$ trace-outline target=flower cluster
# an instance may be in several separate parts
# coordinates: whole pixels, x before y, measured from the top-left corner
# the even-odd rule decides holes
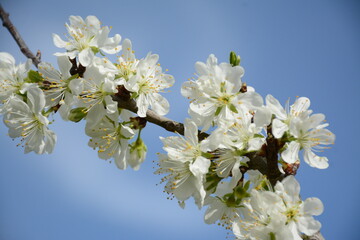
[[[302,150],[303,161],[313,168],[324,169],[329,166],[327,158],[316,154],[335,142],[335,135],[329,131],[323,114],[313,114],[310,109],[310,99],[300,96],[290,107],[288,101],[285,108],[270,94],[264,100],[254,89],[242,81],[244,70],[240,65],[240,57],[231,51],[229,63],[220,63],[212,53],[205,62],[195,63],[196,77],[182,84],[181,94],[190,100],[189,112],[190,118],[185,119],[183,129],[178,127],[184,136],[161,137],[164,153],[159,154],[159,167],[155,173],[164,175],[161,181],[170,197],[177,199],[181,207],[185,207],[185,201],[192,197],[199,208],[206,206],[204,221],[209,224],[217,223],[231,230],[237,239],[300,240],[303,235],[311,236],[320,230],[321,224],[312,217],[322,213],[323,205],[318,198],[309,198],[304,201],[300,198],[300,186],[294,176],[300,163],[299,154]],[[130,39],[125,39],[122,43],[119,33],[109,38],[110,28],[102,25],[95,16],[88,16],[85,20],[79,16],[70,16],[70,23],[65,25],[67,30],[66,41],[53,33],[54,44],[66,51],[56,53],[58,70],[49,63],[40,62],[36,71],[30,69],[31,61],[17,65],[11,54],[0,52],[0,112],[12,138],[20,138],[19,146],[24,147],[25,153],[33,151],[38,154],[52,153],[56,142],[56,134],[48,128],[52,121],[48,118],[58,112],[63,120],[77,122],[86,121],[85,132],[90,138],[88,145],[97,151],[100,159],[113,159],[118,168],[125,169],[129,165],[136,171],[146,158],[147,148],[140,135],[150,115],[166,115],[169,110],[169,103],[161,93],[174,84],[174,78],[161,69],[158,55],[150,53],[143,58],[136,58]],[[112,62],[104,54],[116,54],[116,61]],[[131,105],[132,112],[123,108]]]
[[[209,224],[216,223],[232,230],[238,239],[301,239],[302,234],[309,236],[319,231],[322,225],[311,216],[321,214],[323,207],[320,199],[312,198],[302,201],[299,195],[300,188],[298,183],[292,175],[297,173],[286,168],[290,165],[295,169],[295,164],[299,164],[299,151],[303,149],[303,160],[312,167],[323,169],[327,167],[327,158],[317,156],[314,151],[326,149],[325,145],[333,144],[335,137],[326,127],[324,114],[311,114],[309,98],[298,97],[293,105],[284,109],[272,95],[267,95],[265,105],[261,96],[251,87],[242,82],[244,70],[239,64],[239,59],[237,55],[238,62],[232,60],[228,63],[219,63],[214,55],[210,55],[206,63],[199,62],[195,64],[197,78],[184,83],[181,91],[183,96],[191,100],[189,111],[190,119],[185,119],[185,138],[180,136],[161,138],[166,154],[160,154],[157,174],[165,174],[161,182],[166,182],[165,191],[177,199],[183,208],[185,200],[193,197],[198,207],[208,206],[205,215],[205,222]],[[271,183],[268,178],[257,170],[252,170],[256,157],[265,162],[269,161],[267,154],[271,151],[275,152],[275,157],[280,169],[279,174],[284,180]],[[212,130],[205,139],[199,139],[198,127],[203,131]],[[276,143],[274,148],[268,143],[272,141]]]
[[[62,40],[57,34],[53,34],[54,45],[67,51],[56,53],[59,71],[49,63],[41,62],[38,66],[38,71],[30,70],[31,61],[16,66],[14,58],[9,53],[0,53],[0,97],[1,103],[0,110],[4,117],[4,122],[9,128],[9,136],[13,138],[21,137],[21,143],[25,148],[25,152],[33,151],[39,154],[52,152],[56,141],[56,135],[48,129],[50,115],[59,112],[63,120],[78,122],[84,119],[86,123],[85,132],[90,137],[89,146],[98,150],[98,154],[101,159],[113,159],[120,169],[125,169],[128,165],[137,170],[145,158],[147,149],[139,134],[145,125],[146,112],[150,108],[159,115],[165,115],[169,110],[169,103],[160,93],[174,84],[174,79],[171,75],[164,73],[158,62],[159,55],[149,53],[145,58],[137,59],[132,48],[131,40],[125,39],[120,46],[121,37],[118,33],[113,37],[108,37],[111,28],[105,26],[101,26],[100,21],[94,16],[88,16],[85,20],[78,16],[70,16],[70,24],[65,24],[68,32],[67,41]],[[136,118],[130,111],[118,107],[118,103],[114,99],[117,95],[125,101],[135,101],[138,109]],[[115,54],[120,52],[115,63],[111,62],[104,54]]]

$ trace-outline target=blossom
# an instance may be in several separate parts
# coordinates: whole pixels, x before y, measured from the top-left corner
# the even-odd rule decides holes
[[[189,81],[184,83],[181,90],[182,95],[192,100],[190,105],[189,114],[196,120],[197,124],[204,126],[203,130],[207,130],[213,122],[216,124],[222,119],[231,122],[237,119],[237,114],[241,111],[246,111],[261,106],[263,102],[261,96],[254,91],[250,86],[247,92],[244,93],[240,92],[242,85],[241,79],[244,73],[244,69],[240,66],[233,66],[228,63],[217,64],[217,58],[211,54],[208,58],[206,63],[198,62],[195,65],[198,75],[198,79],[194,81]]]
[[[42,76],[44,78],[42,82],[39,83],[43,90],[45,94],[46,98],[46,105],[49,107],[53,107],[59,105],[59,109],[60,114],[64,120],[66,120],[70,110],[70,107],[75,103],[74,96],[80,94],[83,89],[83,79],[70,76],[70,70],[72,65],[67,56],[58,56],[57,60],[60,71],[56,70],[51,64],[45,62],[41,62],[38,67],[39,68],[39,72]]]
[[[325,128],[329,124],[322,124],[326,117],[322,114],[314,114],[309,117],[304,119],[300,118],[296,118],[291,121],[290,126],[290,134],[294,139],[286,144],[286,148],[281,154],[282,159],[286,162],[291,164],[294,163],[298,160],[298,154],[301,149],[303,149],[303,155],[304,161],[312,167],[315,167],[320,169],[324,169],[328,167],[328,159],[325,157],[321,157],[315,154],[314,151],[322,151],[328,147],[322,146],[323,145],[328,145],[333,144],[335,140],[335,136],[332,132]]]
[[[271,95],[266,95],[266,106],[269,111],[277,117],[272,121],[272,131],[273,135],[277,138],[281,138],[285,132],[289,130],[290,122],[291,124],[292,119],[297,118],[306,118],[312,111],[308,109],[310,105],[310,100],[305,97],[301,97],[297,98],[293,105],[292,104],[289,108],[288,101],[285,110],[281,105],[278,100]]]
[[[128,141],[134,137],[135,133],[130,127],[118,122],[118,116],[119,115],[115,114],[111,116],[106,116],[101,119],[95,126],[91,126],[88,122],[86,128],[86,134],[91,137],[88,144],[91,147],[95,149],[98,148],[98,156],[102,159],[106,160],[112,158],[114,159],[117,166],[121,169],[126,169],[128,163],[126,159],[129,159],[129,146]]]
[[[169,174],[163,180],[168,182],[164,189],[169,193],[173,193],[179,201],[186,201],[190,196],[194,196],[197,202],[199,207],[203,206],[204,200],[206,193],[203,184],[205,175],[209,170],[210,164],[210,160],[202,156],[206,149],[206,145],[202,142],[198,143],[198,130],[196,125],[191,119],[185,119],[185,138],[178,136],[169,137],[161,139],[164,145],[163,149],[167,152],[167,156],[160,155],[160,167],[156,173],[160,174],[167,173]]]
[[[31,60],[29,59],[23,64],[16,65],[15,60],[11,54],[4,52],[0,52],[0,104],[4,103],[8,100],[11,95],[16,94],[22,94],[26,91],[24,89],[26,85],[25,79],[27,78],[28,71],[30,70],[31,64]]]
[[[323,206],[320,200],[316,198],[308,198],[304,201],[301,200],[299,195],[300,191],[300,187],[294,176],[289,176],[275,185],[274,191],[259,190],[254,188],[251,191],[251,197],[250,202],[251,208],[247,215],[242,219],[233,222],[233,231],[238,239],[270,239],[289,240],[301,240],[301,233],[310,236],[314,234],[320,230],[321,226],[320,222],[314,219],[312,215],[320,215],[323,210]]]
[[[282,198],[284,203],[282,213],[286,216],[287,220],[287,224],[292,231],[294,235],[301,233],[311,236],[319,231],[321,227],[321,223],[313,218],[313,214],[314,216],[320,215],[323,211],[323,205],[320,199],[312,197],[313,198],[308,198],[304,201],[301,200],[299,195],[300,193],[300,186],[294,176],[290,175],[283,180],[275,185],[275,193]]]
[[[120,51],[121,47],[119,43],[122,37],[118,34],[111,38],[107,38],[110,31],[108,26],[101,27],[100,21],[94,16],[89,16],[84,20],[79,16],[70,16],[70,25],[66,23],[65,25],[67,29],[69,36],[67,35],[68,41],[62,40],[57,34],[53,34],[53,39],[55,46],[60,48],[64,48],[68,51],[64,53],[57,53],[54,55],[66,55],[72,59],[78,56],[80,64],[84,66],[88,66],[93,59],[95,54],[100,51],[110,54],[114,54]]]
[[[174,79],[171,75],[163,73],[161,68],[159,64],[157,64],[159,57],[158,55],[149,53],[145,58],[140,60],[136,68],[136,74],[131,76],[128,81],[124,83],[125,88],[129,91],[135,93],[134,97],[138,108],[137,114],[141,117],[146,117],[146,112],[150,106],[154,112],[160,115],[165,115],[169,110],[169,104],[167,100],[161,95],[158,93],[164,91],[165,88],[171,87],[174,83]]]
[[[125,39],[122,44],[122,52],[121,56],[118,57],[116,66],[117,68],[117,77],[123,79],[124,83],[129,80],[132,76],[136,74],[137,70],[137,66],[139,62],[139,61],[135,56],[134,52],[132,48],[132,44],[130,40],[129,39]]]
[[[117,102],[113,101],[111,95],[117,92],[117,82],[109,78],[105,75],[101,73],[98,67],[92,64],[93,65],[88,66],[85,73],[84,72],[83,90],[78,96],[78,106],[85,109],[83,111],[87,113],[86,120],[90,125],[91,123],[91,128],[95,126],[106,115],[110,115],[118,112]]]
[[[56,140],[56,136],[54,132],[48,129],[49,120],[41,113],[45,105],[45,97],[42,91],[34,85],[27,90],[27,103],[26,103],[16,96],[11,96],[9,100],[7,110],[4,116],[4,123],[9,129],[9,137],[14,138],[21,137],[21,143],[18,145],[23,145],[25,148],[25,153],[33,151],[38,154],[48,153],[52,153]]]

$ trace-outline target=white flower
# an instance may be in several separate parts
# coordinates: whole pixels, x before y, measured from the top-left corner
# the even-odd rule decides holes
[[[271,95],[266,95],[266,106],[269,111],[277,117],[272,121],[272,131],[273,135],[277,138],[281,138],[285,132],[289,130],[289,126],[292,119],[300,117],[301,118],[306,118],[312,111],[308,109],[310,105],[310,101],[308,98],[304,97],[297,98],[294,104],[289,107],[287,102],[285,109],[281,106],[278,100]]]
[[[174,83],[174,79],[171,75],[163,73],[161,67],[157,63],[159,56],[155,54],[150,54],[149,52],[145,59],[141,59],[138,64],[136,70],[136,74],[131,76],[128,81],[124,85],[128,91],[133,92],[137,95],[135,99],[138,109],[137,114],[141,117],[146,117],[146,112],[150,106],[153,111],[160,115],[165,115],[169,110],[169,104],[167,100],[162,96],[158,93],[164,91],[165,88],[171,87]]]
[[[320,199],[312,197],[313,198],[308,198],[304,201],[301,200],[299,195],[300,193],[300,186],[294,176],[290,175],[280,182],[275,185],[276,194],[280,196],[284,202],[284,206],[282,212],[287,218],[287,224],[292,230],[294,235],[295,234],[303,233],[309,236],[311,236],[319,231],[321,227],[321,223],[313,218],[313,215],[317,216],[323,213],[323,205]]]
[[[84,112],[87,112],[86,121],[90,124],[92,129],[105,115],[113,114],[118,112],[117,102],[113,101],[111,95],[117,92],[117,83],[105,75],[101,74],[99,68],[93,65],[91,65],[86,68],[85,74],[84,72],[83,91],[78,95],[79,101],[78,106],[84,108]]]
[[[89,141],[89,146],[95,149],[98,148],[98,156],[102,159],[108,159],[113,158],[118,168],[122,169],[126,169],[127,165],[127,160],[129,157],[129,146],[128,142],[135,134],[133,130],[129,127],[125,125],[118,122],[118,115],[114,114],[113,116],[107,116],[102,118],[100,122],[93,127],[89,126],[89,123],[87,123],[86,130],[86,134],[92,138]]]
[[[70,16],[70,25],[66,23],[65,25],[67,29],[69,36],[67,41],[62,40],[57,34],[53,34],[53,40],[55,45],[60,48],[64,48],[68,51],[65,53],[57,53],[54,55],[64,55],[68,56],[73,59],[78,55],[80,64],[84,66],[88,66],[91,62],[98,51],[102,51],[109,54],[115,54],[121,50],[121,46],[118,45],[121,39],[120,35],[118,34],[111,38],[107,38],[110,31],[108,26],[101,27],[100,21],[94,16],[89,16],[84,20],[79,16]]]
[[[137,70],[137,66],[139,62],[139,61],[135,56],[134,52],[132,49],[132,45],[130,40],[129,39],[125,39],[122,44],[122,52],[121,56],[117,58],[118,64],[116,64],[117,70],[117,77],[118,77],[124,80],[123,84],[124,83],[129,80],[132,76],[136,74]]]
[[[214,55],[210,55],[206,63],[198,62],[195,65],[198,75],[198,79],[194,81],[185,82],[182,87],[181,91],[182,95],[192,100],[189,111],[190,115],[196,120],[199,125],[204,126],[203,131],[207,130],[213,122],[217,125],[220,120],[233,121],[237,118],[237,114],[242,111],[246,111],[261,106],[263,101],[260,95],[254,92],[252,88],[248,87],[248,92],[244,93],[240,92],[242,85],[241,77],[244,75],[244,69],[240,66],[233,67],[230,63],[222,63],[218,65],[216,57]]]
[[[210,160],[202,156],[202,152],[206,151],[206,147],[202,142],[198,143],[198,130],[196,125],[191,119],[185,119],[185,138],[178,136],[169,137],[161,139],[164,145],[163,149],[168,153],[166,157],[160,157],[160,167],[157,171],[158,174],[169,173],[162,181],[168,181],[165,190],[169,193],[173,193],[179,201],[186,201],[190,196],[194,196],[197,202],[199,207],[203,207],[204,200],[206,193],[203,185],[205,174],[208,172],[210,164]]]
[[[12,138],[22,137],[20,145],[25,146],[25,153],[33,151],[38,154],[48,153],[52,153],[56,140],[56,136],[54,132],[48,129],[49,120],[44,116],[42,115],[42,111],[45,105],[45,97],[42,91],[34,86],[27,89],[27,104],[15,96],[10,97],[6,113],[4,115],[4,122],[7,127],[9,127],[9,136]]]
[[[234,198],[233,192],[234,188],[238,183],[239,179],[237,179],[235,186],[232,181],[221,181],[217,186],[214,196],[208,196],[205,200],[205,205],[209,205],[209,206],[204,215],[204,219],[207,224],[211,224],[219,221],[221,225],[229,229],[232,223],[232,222],[240,220],[244,215],[248,214],[250,208],[248,196],[243,198],[238,200],[239,199]]]
[[[68,115],[71,107],[74,103],[74,95],[77,95],[81,93],[83,89],[83,79],[79,78],[73,78],[70,74],[70,70],[72,65],[67,56],[58,56],[57,58],[58,64],[60,71],[56,70],[51,64],[43,62],[40,63],[38,67],[40,73],[44,79],[40,84],[44,91],[46,98],[46,104],[49,108],[58,105],[60,114],[64,120],[67,120]]]
[[[313,151],[321,151],[327,148],[321,145],[329,145],[334,143],[335,139],[335,135],[327,129],[324,128],[329,124],[322,124],[325,118],[324,114],[314,114],[309,117],[304,119],[300,118],[296,118],[291,120],[290,127],[290,133],[295,139],[286,144],[286,148],[281,154],[282,159],[286,162],[291,164],[296,162],[298,159],[298,154],[301,149],[304,149],[303,156],[306,163],[313,167],[324,169],[328,167],[328,159],[325,157],[320,157],[316,155]]]
[[[287,240],[294,239],[290,230],[286,225],[286,218],[281,212],[283,203],[281,198],[276,194],[272,192],[268,191],[258,191],[254,189],[251,192],[251,198],[250,202],[251,208],[246,216],[245,214],[244,218],[234,222],[232,228],[233,226],[233,231],[237,239],[242,239],[246,240],[251,239],[251,240],[260,239],[270,240],[274,239],[281,240]]]
[[[24,79],[26,78],[31,66],[31,60],[29,59],[23,64],[15,65],[15,60],[11,54],[4,52],[0,52],[0,104],[4,103],[8,100],[11,95],[20,93],[23,94],[25,90],[23,89],[25,84]]]
[[[238,239],[267,239],[288,240],[301,240],[301,233],[311,236],[320,230],[321,224],[312,217],[314,215],[320,215],[323,210],[323,206],[320,200],[316,198],[309,198],[304,201],[299,198],[300,187],[294,176],[287,176],[282,182],[278,182],[275,186],[275,192],[252,189],[250,202],[251,208],[247,215],[244,215],[244,218],[234,222],[233,227],[233,231]]]

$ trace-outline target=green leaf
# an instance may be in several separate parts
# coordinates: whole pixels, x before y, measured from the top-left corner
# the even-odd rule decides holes
[[[232,112],[237,113],[238,113],[237,109],[236,108],[233,104],[230,104],[229,107]]]
[[[86,118],[87,112],[84,110],[87,108],[83,107],[78,107],[80,108],[76,108],[71,110],[70,111],[69,117],[68,117],[70,121],[77,122],[81,121],[85,116]]]
[[[30,83],[36,83],[40,82],[44,80],[42,76],[41,76],[39,72],[32,70],[31,69],[28,73],[28,78]]]

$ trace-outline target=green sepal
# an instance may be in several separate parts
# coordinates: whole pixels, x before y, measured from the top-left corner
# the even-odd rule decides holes
[[[207,158],[207,159],[211,159],[215,156],[213,154],[206,152],[201,152],[201,156]]]
[[[70,121],[77,122],[81,121],[85,116],[86,118],[87,112],[84,110],[87,108],[83,107],[78,107],[80,108],[77,108],[70,110],[70,113],[68,118]]]
[[[206,176],[206,181],[204,185],[205,185],[205,190],[208,191],[212,190],[212,193],[216,191],[217,186],[222,179],[222,178],[218,176],[216,172],[210,171],[212,172],[207,173]]]
[[[98,53],[99,52],[100,52],[99,48],[95,47],[96,46],[92,46],[90,47],[94,54],[94,55]]]
[[[236,108],[233,104],[230,104],[229,107],[232,112],[237,113],[238,113],[237,109]]]
[[[250,181],[247,181],[243,187],[242,186],[238,186],[234,189],[234,193],[237,198],[241,200],[245,198],[247,198],[251,196],[247,191],[248,190],[250,185]]]
[[[248,167],[250,166],[246,163],[248,162],[240,162],[240,166]]]
[[[222,107],[219,107],[216,109],[215,116],[218,116],[220,113],[222,109]]]
[[[77,73],[74,75],[73,75],[66,80],[69,82],[70,82],[70,81],[79,77],[79,74]]]
[[[220,92],[223,92],[221,93],[226,92],[225,85],[226,83],[225,82],[221,82],[220,85]]]
[[[257,138],[264,138],[264,136],[260,134],[254,134],[254,137]]]
[[[132,93],[130,98],[133,99],[137,98],[139,96],[138,93],[134,92]]]
[[[272,232],[269,233],[270,236],[270,240],[276,240],[276,237],[274,233]]]
[[[35,83],[42,82],[44,79],[40,74],[39,72],[32,70],[31,69],[28,73],[28,80],[27,82],[31,83]]]

